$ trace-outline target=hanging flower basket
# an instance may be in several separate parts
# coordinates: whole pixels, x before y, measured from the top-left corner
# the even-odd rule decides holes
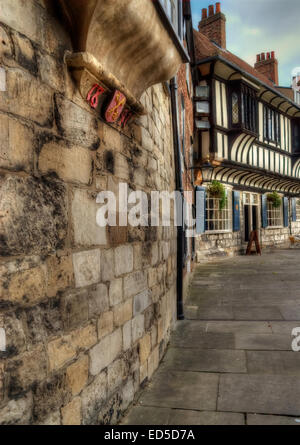
[[[275,208],[280,208],[282,204],[282,200],[278,193],[277,192],[273,192],[267,195],[267,200],[271,202],[272,202],[272,206]]]
[[[215,180],[214,180],[208,188],[208,192],[210,196],[221,199],[220,200],[220,210],[224,209],[226,207],[227,201],[227,197],[226,190],[223,184]]]

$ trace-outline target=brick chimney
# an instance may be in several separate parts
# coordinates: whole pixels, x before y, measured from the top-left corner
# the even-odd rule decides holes
[[[278,68],[278,61],[275,57],[275,53],[273,50],[272,52],[262,53],[258,55],[257,56],[257,60],[254,66],[257,71],[264,75],[276,85],[280,84],[279,83]]]
[[[199,31],[222,48],[226,49],[226,19],[225,15],[221,11],[221,3],[219,2],[214,5],[210,5],[207,11],[207,8],[202,9],[202,19],[199,23],[198,27]]]

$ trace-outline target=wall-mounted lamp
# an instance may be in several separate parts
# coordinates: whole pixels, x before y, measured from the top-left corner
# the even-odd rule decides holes
[[[201,172],[202,180],[203,183],[209,183],[211,182],[214,170],[215,167],[208,161],[204,161],[206,162],[199,168]]]

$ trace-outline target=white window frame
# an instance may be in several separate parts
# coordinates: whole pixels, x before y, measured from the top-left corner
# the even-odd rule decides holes
[[[277,208],[274,208],[272,202],[268,200],[267,201],[267,220],[268,224],[267,228],[273,229],[278,228],[283,228],[283,205]]]
[[[227,198],[227,202],[225,208],[219,211],[220,198],[212,197],[209,196],[209,192],[207,190],[206,199],[206,220],[205,222],[207,229],[205,232],[206,234],[231,233],[232,231],[232,194],[230,189],[226,189]]]

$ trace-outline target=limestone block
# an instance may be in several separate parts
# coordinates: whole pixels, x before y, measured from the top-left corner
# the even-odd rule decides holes
[[[82,402],[82,411],[84,424],[88,425],[95,424],[102,405],[106,399],[107,395],[107,376],[105,372],[99,374],[89,386],[83,390],[81,398]]]
[[[149,290],[145,290],[134,297],[133,310],[133,315],[135,316],[145,311],[145,309],[147,309],[151,303],[151,297],[150,292]]]
[[[147,360],[150,354],[151,350],[151,337],[149,333],[148,333],[140,340],[139,345],[139,351],[140,361],[141,365],[145,363]]]
[[[32,144],[33,146],[33,133],[30,127],[28,127],[13,119],[4,114],[0,114],[0,167],[8,169],[24,170],[24,171],[28,172],[32,169],[33,155]]]
[[[56,123],[60,134],[75,144],[85,146],[93,150],[99,149],[100,144],[100,140],[97,133],[98,128],[97,121],[93,115],[89,112],[70,101],[65,99],[61,95],[56,95],[55,97],[56,111],[57,109],[56,118]]]
[[[73,396],[78,395],[86,385],[88,380],[89,360],[88,356],[84,354],[84,356],[68,367],[66,373],[66,380],[67,384],[70,389]]]
[[[81,423],[81,400],[78,396],[77,398],[73,399],[69,404],[62,408],[61,412],[62,414],[62,424],[65,425],[80,425]]]
[[[116,276],[119,276],[133,271],[133,247],[129,245],[124,245],[126,246],[121,246],[116,248],[115,251],[115,270]]]
[[[130,348],[131,348],[132,342],[132,324],[131,320],[124,324],[123,329],[123,350],[126,351]]]
[[[146,289],[147,289],[147,273],[144,271],[139,271],[131,273],[124,278],[124,297],[127,298],[136,295]]]
[[[96,249],[97,250],[92,250],[73,254],[73,263],[75,278],[75,283],[77,288],[82,287],[88,286],[100,282],[100,250]]]
[[[116,327],[122,326],[132,318],[133,309],[132,308],[132,299],[128,299],[126,302],[114,307],[113,313],[114,315],[114,323]]]
[[[113,332],[114,323],[114,319],[113,312],[109,311],[110,312],[106,312],[101,315],[98,321],[98,338],[101,339],[107,335]]]
[[[124,359],[121,359],[117,360],[112,364],[108,367],[108,394],[112,394],[122,383],[124,379],[125,380],[127,371],[126,366]]]
[[[46,293],[46,268],[42,266],[41,267],[37,267],[17,273],[13,274],[9,277],[7,287],[3,291],[1,297],[5,302],[5,300],[16,303],[26,306],[29,306],[41,300],[45,297]]]
[[[99,315],[104,312],[108,311],[109,307],[109,302],[107,286],[104,284],[99,284],[93,289],[89,291],[89,298],[88,302],[89,306],[89,318],[92,318]]]
[[[119,279],[115,279],[110,283],[109,292],[110,306],[115,306],[119,304],[123,301],[123,280],[124,279],[120,278]]]
[[[16,400],[11,400],[4,408],[0,409],[0,425],[27,425],[30,423],[32,412],[32,396],[30,392],[23,397]]]
[[[96,344],[97,342],[97,337],[96,326],[93,324],[89,324],[89,325],[72,332],[69,336],[65,337],[65,341],[68,341],[72,346],[78,350],[85,350],[90,348]]]
[[[114,256],[114,252],[113,248],[108,250],[102,250],[101,253],[101,273],[102,279],[104,282],[113,280],[115,275],[114,273],[115,269]]]
[[[35,52],[32,44],[30,40],[23,35],[21,35],[17,32],[13,32],[12,35],[14,44],[15,52],[15,56],[17,63],[26,69],[36,75],[38,70],[37,67],[37,61]]]
[[[137,316],[132,320],[132,340],[133,344],[143,336],[144,332],[144,316],[145,315],[141,314]]]
[[[66,182],[70,182],[79,183],[87,185],[91,183],[92,177],[92,169],[93,165],[90,151],[83,147],[75,146],[68,148],[65,145],[52,142],[43,146],[39,155],[38,166],[39,170],[43,174],[55,173],[59,178]]]
[[[61,338],[51,341],[48,345],[48,351],[49,365],[51,371],[60,369],[67,363],[73,359],[76,355],[76,350],[75,346],[71,344],[69,336],[66,338]]]
[[[64,246],[67,235],[67,226],[66,191],[64,186],[60,183],[43,179],[16,177],[12,176],[8,176],[0,180],[0,212],[2,216],[0,226],[0,248],[2,255],[11,255],[43,253],[47,253],[61,248]],[[14,230],[10,230],[13,226]]]
[[[70,392],[66,386],[65,380],[65,376],[62,374],[55,374],[50,378],[38,384],[33,386],[33,408],[34,422],[39,423],[49,417],[50,413],[56,412],[63,406],[69,403],[71,395]]]
[[[45,85],[41,84],[39,80],[24,70],[14,68],[10,68],[6,70],[7,82],[7,87],[6,92],[0,95],[0,109],[22,117],[27,120],[33,121],[44,127],[51,127],[53,120],[53,101],[51,89]]]
[[[71,291],[65,295],[62,300],[61,305],[62,316],[65,330],[68,330],[76,328],[87,321],[88,319],[89,312],[87,292],[85,291]]]
[[[28,389],[33,384],[46,378],[47,372],[47,358],[43,346],[39,345],[34,349],[19,356],[15,359],[9,362],[6,371],[10,376],[10,389],[9,387],[10,396],[17,396]]]
[[[122,401],[123,399],[122,405],[122,409],[123,411],[127,409],[129,405],[133,402],[135,393],[133,381],[132,379],[129,379],[122,389]]]
[[[64,73],[65,65],[60,64],[58,60],[46,54],[39,54],[38,61],[39,72],[42,80],[45,83],[55,90],[60,92],[64,92]]]
[[[105,368],[111,363],[112,363],[122,350],[122,331],[123,330],[119,329],[106,337],[90,350],[90,371],[91,375],[97,375]]]
[[[106,245],[107,241],[106,232],[106,228],[98,226],[96,219],[97,212],[99,207],[96,203],[96,198],[90,193],[87,190],[75,189],[73,194],[72,207],[72,220],[74,233],[73,236],[73,241],[76,246],[88,246],[88,247],[100,245]]]
[[[158,367],[159,365],[159,347],[157,346],[152,352],[148,359],[148,376],[150,380]]]
[[[69,254],[68,255],[59,257],[55,256],[50,256],[46,262],[48,275],[47,286],[47,294],[50,298],[56,295],[58,291],[63,290],[74,285],[74,278],[72,258]]]

